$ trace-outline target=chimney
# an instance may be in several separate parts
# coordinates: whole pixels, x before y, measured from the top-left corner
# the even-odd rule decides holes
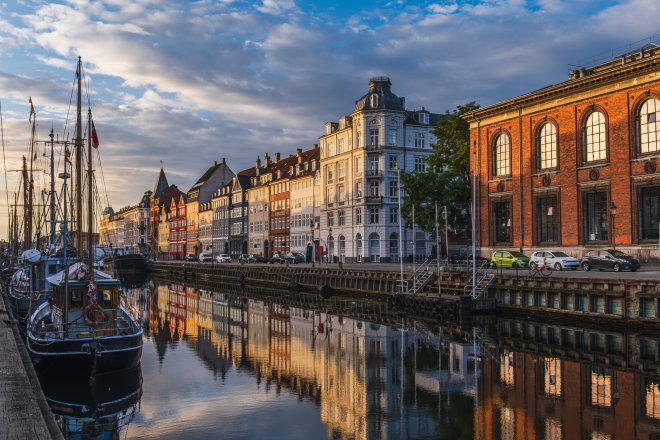
[[[222,165],[226,165],[226,160],[224,156],[222,159]]]
[[[264,162],[264,167],[267,168],[271,165],[270,157],[266,152]]]
[[[214,161],[214,166],[217,166],[218,165],[217,161]]]
[[[301,149],[303,148],[297,148],[296,152],[297,151],[296,155],[297,154],[299,156],[300,156],[303,150]]]
[[[280,160],[280,153],[278,152],[276,152],[274,156],[274,159],[275,163],[279,162]]]
[[[258,155],[255,164],[255,175],[259,177],[261,164],[260,158]]]
[[[319,148],[318,144],[313,144],[313,148],[318,149]]]

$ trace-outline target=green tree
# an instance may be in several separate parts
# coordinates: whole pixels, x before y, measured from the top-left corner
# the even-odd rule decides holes
[[[432,146],[435,152],[427,159],[425,172],[402,173],[401,181],[406,193],[402,209],[402,213],[408,225],[412,225],[412,208],[415,207],[415,223],[428,232],[435,231],[435,203],[439,208],[439,222],[442,217],[443,206],[447,206],[448,222],[453,229],[469,229],[471,224],[470,209],[470,150],[469,125],[462,117],[465,113],[478,109],[479,105],[474,102],[469,102],[441,116],[434,131],[438,143]]]

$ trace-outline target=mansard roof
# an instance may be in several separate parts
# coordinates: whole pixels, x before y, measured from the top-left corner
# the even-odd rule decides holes
[[[369,84],[369,92],[356,101],[354,112],[369,110],[378,110],[380,109],[405,111],[405,98],[396,96],[391,90],[391,81],[389,77],[382,76],[371,78]]]

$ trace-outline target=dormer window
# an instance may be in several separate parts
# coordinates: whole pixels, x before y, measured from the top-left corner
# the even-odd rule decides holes
[[[418,120],[421,124],[425,124],[428,125],[429,123],[429,113],[423,112],[418,114]]]
[[[371,107],[373,108],[377,108],[378,106],[378,95],[376,94],[372,94],[371,97]]]

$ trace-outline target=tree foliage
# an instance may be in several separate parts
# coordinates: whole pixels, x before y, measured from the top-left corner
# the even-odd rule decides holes
[[[465,113],[478,109],[479,105],[473,102],[458,106],[454,111],[448,111],[440,117],[434,132],[438,142],[433,146],[434,152],[428,157],[425,172],[402,173],[402,183],[406,193],[402,210],[408,226],[412,224],[412,209],[415,208],[415,223],[427,232],[435,231],[435,206],[437,201],[438,209],[438,220],[442,223],[444,206],[447,206],[449,226],[454,229],[464,229],[469,228],[471,220],[469,207],[470,199],[470,152],[469,125],[462,117]]]

